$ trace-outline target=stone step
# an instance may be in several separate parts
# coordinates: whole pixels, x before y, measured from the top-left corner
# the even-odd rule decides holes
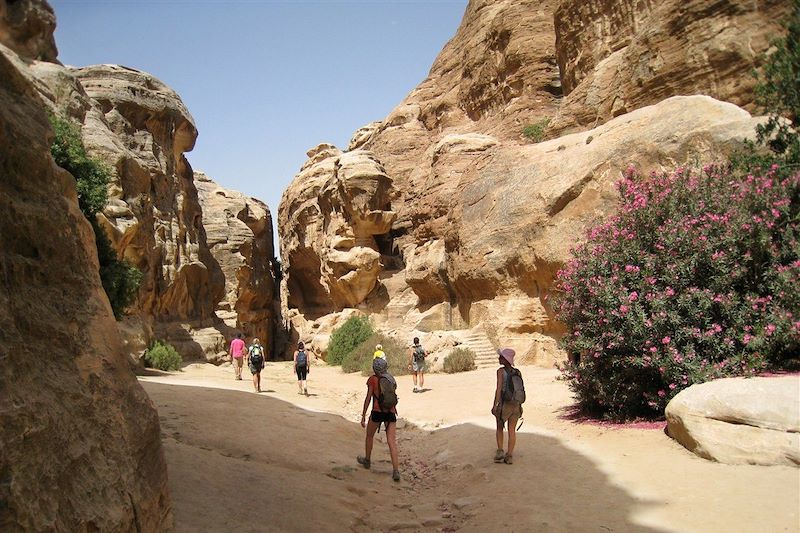
[[[472,351],[475,355],[475,365],[479,369],[496,366],[496,361],[497,357],[495,348],[484,332],[479,330],[473,330],[466,334],[464,338],[464,346]]]

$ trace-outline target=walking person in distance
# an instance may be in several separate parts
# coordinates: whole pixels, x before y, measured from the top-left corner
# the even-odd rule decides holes
[[[426,365],[426,357],[428,354],[420,344],[418,337],[414,337],[409,360],[409,368],[412,373],[414,387],[413,388],[413,392],[421,392],[424,387],[424,373]],[[418,379],[419,377],[419,388],[417,387]]]
[[[310,363],[308,354],[305,350],[305,346],[303,341],[298,342],[298,348],[293,354],[294,367],[298,380],[299,394],[304,394],[308,397],[307,384],[307,376],[310,370]]]
[[[264,350],[260,343],[259,339],[255,338],[248,351],[248,363],[249,369],[253,377],[253,383],[255,392],[261,393],[261,372],[265,365],[265,357]]]
[[[240,380],[243,378],[241,377],[244,360],[244,354],[246,350],[246,346],[241,333],[237,332],[236,337],[231,341],[229,351],[229,359],[233,365],[236,380]]]
[[[497,448],[494,458],[494,462],[512,464],[516,438],[517,423],[522,415],[522,404],[525,400],[525,392],[521,374],[513,365],[515,352],[512,348],[503,348],[497,352],[500,365],[496,373],[496,388],[491,413],[496,417],[496,438]],[[504,437],[504,427],[508,432],[508,446],[507,451],[503,451]]]

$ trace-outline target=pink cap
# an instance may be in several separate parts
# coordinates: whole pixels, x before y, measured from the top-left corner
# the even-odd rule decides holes
[[[514,362],[515,355],[515,351],[510,348],[497,349],[498,355],[504,358],[509,364],[513,366]]]

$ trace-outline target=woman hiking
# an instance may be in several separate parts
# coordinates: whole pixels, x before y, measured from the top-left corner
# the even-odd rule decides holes
[[[503,462],[511,465],[513,461],[513,455],[516,439],[516,425],[522,414],[522,407],[520,402],[504,400],[503,396],[504,390],[508,390],[508,383],[516,370],[513,366],[515,351],[510,348],[498,350],[498,362],[502,365],[496,371],[496,388],[491,413],[496,417],[496,436],[497,448],[494,458],[495,463]],[[503,449],[504,427],[507,423],[508,433],[508,447],[505,453]]]
[[[393,468],[392,478],[395,482],[400,481],[397,444],[396,439],[396,405],[397,401],[396,390],[397,385],[394,377],[388,373],[388,364],[386,360],[380,357],[373,360],[373,369],[374,375],[370,376],[367,382],[367,394],[363,406],[361,421],[361,426],[366,427],[365,456],[357,456],[357,462],[367,469],[372,465],[370,461],[375,433],[379,430],[381,424],[385,424],[385,430]],[[366,413],[371,401],[372,407],[369,422],[366,421]]]
[[[298,344],[298,348],[293,354],[294,367],[298,380],[299,394],[304,394],[308,397],[308,393],[306,385],[307,376],[309,372],[309,359],[308,354],[305,350],[304,342],[301,340]]]

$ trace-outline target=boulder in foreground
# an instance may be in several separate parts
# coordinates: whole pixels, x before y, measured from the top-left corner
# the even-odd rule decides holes
[[[666,408],[667,428],[668,434],[689,450],[701,457],[728,464],[791,465],[800,465],[800,375],[775,378],[728,378],[691,386],[672,399]]]

